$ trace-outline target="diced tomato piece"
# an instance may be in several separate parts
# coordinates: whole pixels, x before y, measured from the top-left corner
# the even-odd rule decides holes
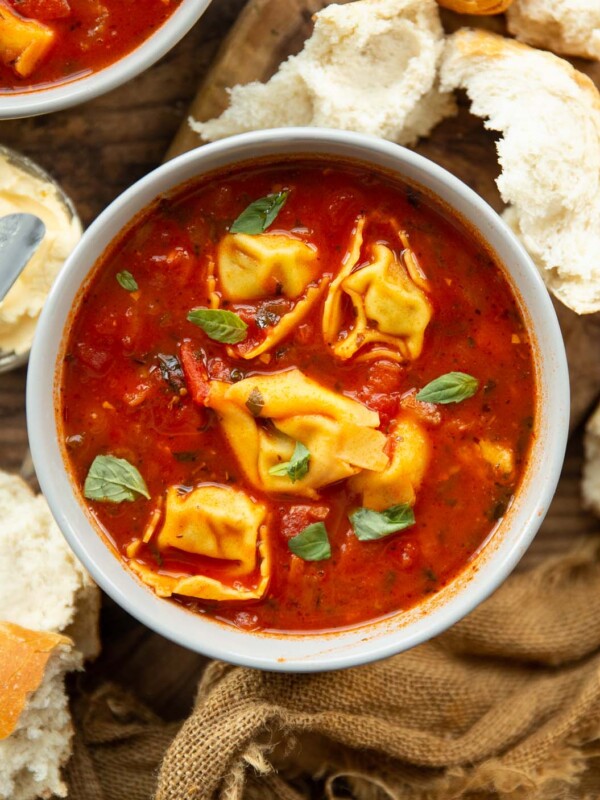
[[[11,0],[11,3],[15,10],[24,16],[41,21],[51,20],[64,18],[70,16],[71,10],[68,0]]]
[[[329,510],[328,506],[308,505],[309,504],[292,506],[283,514],[282,519],[281,531],[285,538],[290,538],[296,535],[309,525],[317,521],[322,521],[327,517]]]
[[[231,368],[227,361],[221,358],[216,357],[209,360],[207,370],[211,380],[227,382],[230,380]]]
[[[192,343],[188,341],[184,341],[180,347],[180,358],[183,369],[187,387],[193,401],[205,407],[209,395],[210,387],[206,366],[202,357],[198,355]]]
[[[390,361],[381,360],[376,362],[369,368],[368,381],[368,385],[372,393],[382,393],[386,394],[398,390],[403,372],[403,368],[398,364]]]
[[[107,368],[111,360],[110,354],[104,351],[91,346],[83,342],[77,344],[77,356],[85,365],[96,372],[101,373]]]
[[[416,400],[416,391],[412,391],[401,398],[400,407],[405,410],[411,411],[420,420],[429,424],[438,426],[441,422],[441,414],[438,408],[435,404]]]

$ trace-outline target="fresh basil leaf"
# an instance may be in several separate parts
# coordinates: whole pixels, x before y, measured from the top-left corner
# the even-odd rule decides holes
[[[177,357],[173,355],[167,355],[158,353],[157,357],[162,378],[166,381],[173,390],[177,393],[185,386],[185,380],[183,370]]]
[[[270,194],[251,203],[237,218],[230,227],[230,233],[244,233],[254,235],[264,232],[274,221],[283,207],[289,195],[289,191],[282,191]]]
[[[437,404],[442,404],[457,403],[465,400],[476,394],[479,386],[479,381],[471,375],[460,372],[450,372],[432,381],[419,391],[416,396],[416,400]]]
[[[120,286],[129,292],[133,292],[138,291],[139,287],[135,279],[131,273],[126,270],[124,270],[116,274],[116,279]]]
[[[291,460],[287,462],[283,462],[270,468],[268,472],[270,475],[283,477],[288,476],[293,483],[305,477],[309,470],[310,452],[301,442],[297,441],[295,447]]]
[[[264,399],[258,387],[253,387],[245,404],[250,413],[255,417],[259,417],[264,405]]]
[[[84,484],[84,495],[87,499],[105,502],[119,503],[124,501],[131,502],[137,499],[138,494],[150,500],[150,496],[145,482],[138,470],[126,460],[110,455],[99,455],[93,460]]]
[[[229,344],[235,344],[244,341],[247,336],[247,325],[238,315],[231,311],[218,309],[194,308],[187,315],[188,320],[199,327],[213,340]]]
[[[378,512],[367,508],[360,508],[349,516],[354,532],[358,539],[362,541],[371,541],[380,539],[409,527],[416,523],[412,508],[407,504],[398,504],[387,509],[382,512]]]
[[[331,548],[326,528],[323,522],[318,522],[310,525],[305,528],[297,535],[288,540],[288,546],[291,552],[306,561],[319,561],[331,558]]]

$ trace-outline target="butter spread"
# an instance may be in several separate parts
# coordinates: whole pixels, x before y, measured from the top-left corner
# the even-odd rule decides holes
[[[78,218],[71,213],[57,187],[40,172],[39,176],[18,164],[16,158],[0,150],[0,217],[13,213],[31,213],[41,218],[46,227],[46,233],[39,247],[3,301],[0,301],[0,350],[20,354],[27,352],[31,346],[37,320],[52,284],[65,261],[81,237],[81,225]]]

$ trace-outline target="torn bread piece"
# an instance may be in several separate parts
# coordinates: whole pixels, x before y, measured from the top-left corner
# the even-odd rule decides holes
[[[87,658],[96,656],[100,648],[98,625],[100,598],[99,591],[88,574],[72,553],[53,519],[45,499],[40,495],[36,496],[18,476],[0,472],[0,618],[34,630],[65,633],[74,639],[76,648]]]
[[[471,101],[471,112],[485,119],[486,128],[503,133],[497,145],[502,172],[497,182],[502,197],[509,205],[504,217],[522,241],[541,273],[549,289],[567,306],[581,315],[600,311],[600,95],[592,82],[565,61],[555,56],[488,32],[462,29],[448,39],[441,70],[441,83],[444,90],[465,89]]]
[[[585,457],[582,476],[582,495],[584,507],[592,511],[600,517],[600,407],[599,405],[587,422],[584,439]]]
[[[38,797],[67,796],[67,789],[59,772],[70,756],[73,733],[64,682],[65,673],[81,668],[82,657],[73,648],[73,641],[59,634],[32,631],[7,622],[0,622],[0,800],[33,800]]]
[[[508,30],[522,42],[549,50],[560,54],[600,60],[600,2],[596,0],[515,0],[507,13]]]
[[[218,118],[206,122],[190,120],[191,127],[205,140],[214,140],[245,131],[283,126],[306,125],[351,130],[380,136],[407,145],[427,134],[441,119],[454,113],[455,107],[451,94],[438,92],[436,75],[443,47],[443,32],[435,0],[359,0],[345,5],[330,5],[316,15],[314,31],[301,53],[286,60],[266,84],[256,82],[232,88],[230,107]]]

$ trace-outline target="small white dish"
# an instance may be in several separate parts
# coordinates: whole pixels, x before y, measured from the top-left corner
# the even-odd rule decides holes
[[[57,181],[36,163],[22,154],[0,144],[0,159],[5,159],[11,165],[39,181],[48,185],[53,188],[69,219],[79,235],[82,229],[82,224],[72,201]],[[30,349],[29,345],[23,352],[16,352],[12,349],[8,350],[4,349],[0,346],[0,374],[16,369],[26,364],[29,357]]]
[[[476,607],[510,574],[534,537],[546,513],[558,480],[566,446],[569,412],[569,381],[564,347],[556,316],[543,282],[526,252],[497,214],[465,184],[429,160],[387,141],[348,132],[309,128],[290,128],[249,133],[204,146],[165,164],[126,191],[91,226],[59,276],[42,313],[30,361],[27,402],[30,441],[38,479],[56,519],[73,550],[101,587],[120,605],[147,626],[182,645],[212,657],[252,667],[273,670],[308,672],[355,666],[396,654],[436,636]],[[475,227],[496,254],[516,292],[534,344],[539,392],[537,423],[529,466],[510,510],[483,550],[452,583],[414,608],[361,626],[335,632],[299,635],[246,632],[186,611],[181,605],[160,599],[125,568],[93,525],[77,495],[63,460],[55,402],[57,361],[74,299],[97,259],[131,219],[158,196],[195,177],[232,164],[275,156],[313,155],[354,160],[392,172],[438,196]]]
[[[12,93],[0,93],[0,120],[34,116],[64,109],[88,101],[121,85],[147,69],[175,46],[200,18],[212,0],[181,0],[180,5],[165,22],[161,27],[129,54],[103,69],[78,78],[44,88]]]

